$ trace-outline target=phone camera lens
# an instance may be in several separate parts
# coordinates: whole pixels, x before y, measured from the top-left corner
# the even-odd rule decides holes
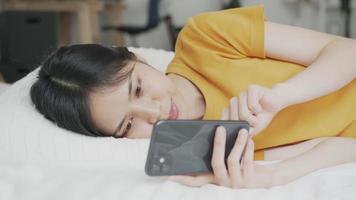
[[[159,160],[159,161],[162,165],[165,161],[165,158],[163,157],[162,156]]]

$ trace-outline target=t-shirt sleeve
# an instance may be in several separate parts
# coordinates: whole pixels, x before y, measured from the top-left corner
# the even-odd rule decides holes
[[[254,57],[265,58],[264,43],[264,6],[255,6],[251,7],[238,8],[214,12],[203,13],[189,19],[187,24],[179,36],[176,47],[176,51],[181,51],[195,49],[200,52],[209,51],[225,57],[234,58]]]

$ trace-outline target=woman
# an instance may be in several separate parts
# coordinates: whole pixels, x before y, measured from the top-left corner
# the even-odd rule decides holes
[[[225,129],[221,127],[217,129],[214,144],[212,163],[213,173],[194,176],[179,176],[171,178],[186,185],[197,186],[209,183],[235,188],[248,187],[268,187],[287,183],[295,179],[318,169],[343,163],[356,161],[356,104],[356,85],[354,79],[356,75],[356,41],[313,31],[264,21],[263,6],[258,6],[202,14],[191,18],[180,34],[177,43],[175,56],[164,75],[148,65],[143,59],[124,48],[109,48],[98,45],[75,45],[60,48],[45,61],[40,71],[38,79],[31,88],[32,101],[40,112],[59,126],[86,135],[137,138],[150,138],[153,123],[159,119],[222,119],[247,120],[251,126],[250,131],[242,130],[230,155],[226,166],[224,160]],[[258,160],[281,160],[281,162],[269,165],[260,165],[254,161],[254,157]]]

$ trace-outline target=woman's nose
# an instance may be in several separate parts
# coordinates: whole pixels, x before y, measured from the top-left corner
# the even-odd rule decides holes
[[[135,102],[132,106],[132,112],[133,112],[135,116],[137,116],[146,120],[150,123],[153,124],[160,118],[161,112],[161,105],[159,101],[153,100],[143,99],[138,100],[140,101]]]

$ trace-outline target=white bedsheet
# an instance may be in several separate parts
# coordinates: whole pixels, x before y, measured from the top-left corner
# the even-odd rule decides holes
[[[59,200],[68,199],[79,200],[83,199],[87,200],[96,199],[100,200],[113,199],[125,200],[130,199],[174,199],[202,199],[206,200],[215,199],[258,200],[262,199],[285,200],[301,199],[305,200],[312,199],[338,199],[356,199],[356,163],[348,164],[326,169],[320,170],[287,185],[268,189],[250,189],[234,190],[212,185],[207,185],[201,188],[189,188],[161,178],[154,178],[146,176],[143,171],[149,140],[131,140],[127,139],[117,140],[106,138],[92,138],[70,133],[60,129],[47,121],[34,110],[28,96],[29,86],[36,74],[32,74],[9,89],[0,98],[0,162],[0,200]],[[146,55],[152,65],[160,67],[161,71],[173,57],[173,53],[163,52],[164,51],[138,49],[137,52]]]
[[[7,88],[10,87],[10,84],[5,83],[1,82],[0,83],[0,94],[1,94],[6,91]]]
[[[34,164],[0,162],[0,200],[49,200],[61,199],[87,200],[96,199],[100,200],[115,199],[125,200],[132,199],[160,199],[164,200],[185,199],[202,199],[206,200],[215,199],[256,200],[262,199],[265,200],[271,199],[272,200],[322,200],[329,199],[336,200],[343,199],[352,200],[356,199],[356,163],[342,165],[326,169],[320,170],[284,186],[275,187],[268,189],[232,189],[211,185],[207,185],[200,188],[194,188],[186,187],[174,182],[165,180],[165,178],[152,178],[145,175],[142,170],[135,169],[123,171],[108,167],[87,169],[86,167],[64,167]]]

